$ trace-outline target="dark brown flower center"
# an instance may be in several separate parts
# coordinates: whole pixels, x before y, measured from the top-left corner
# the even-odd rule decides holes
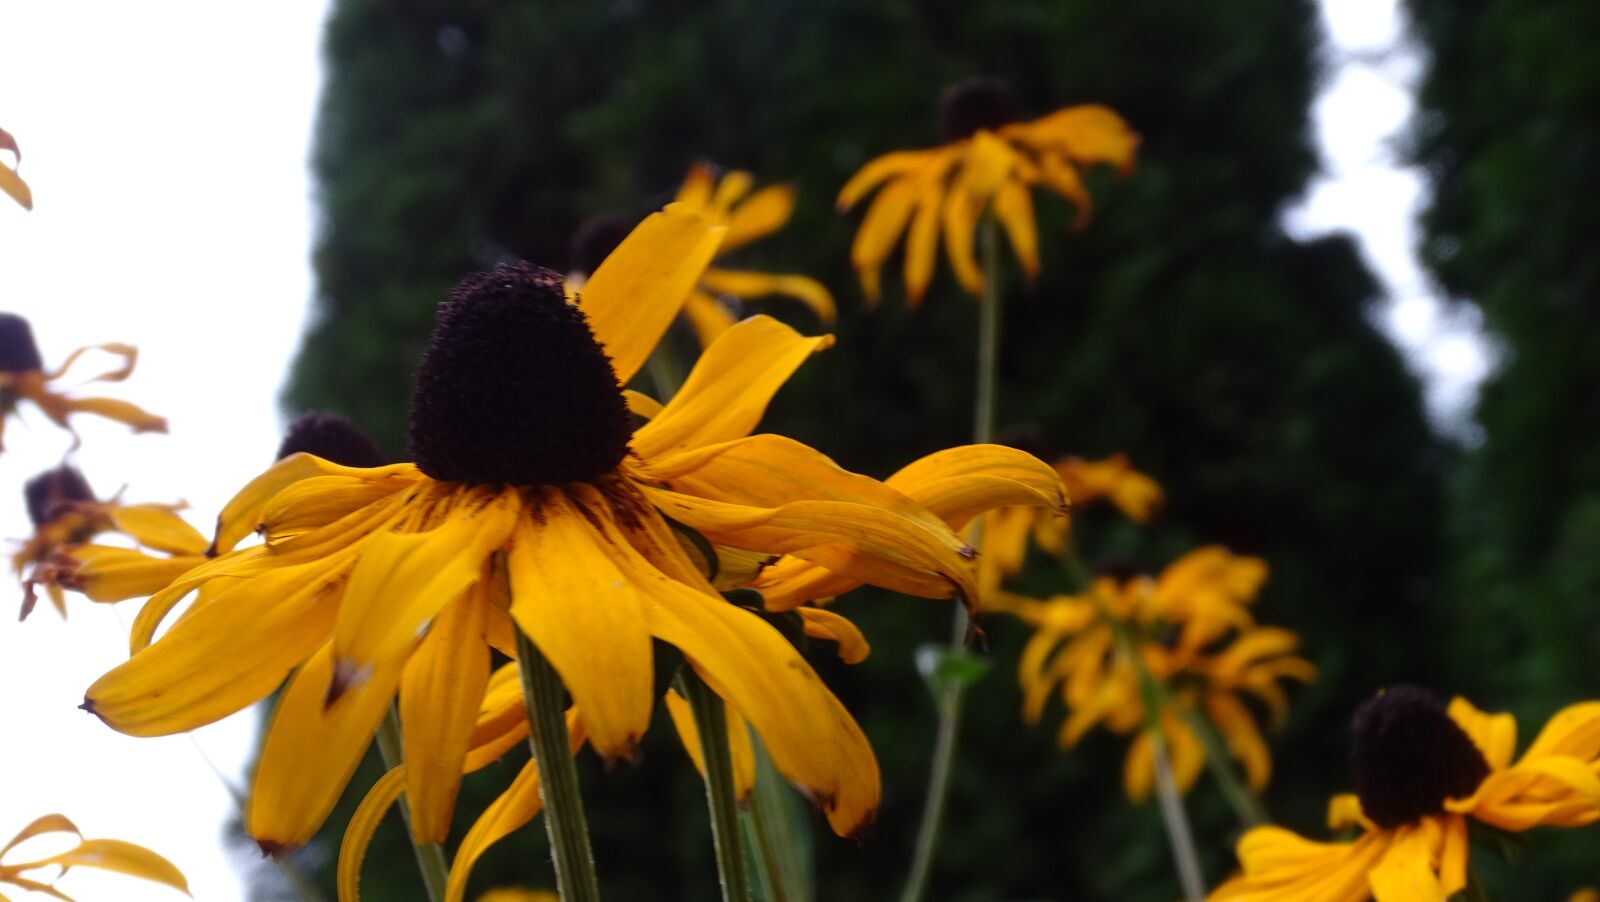
[[[306,452],[343,466],[365,468],[383,466],[385,457],[374,443],[345,417],[335,414],[318,411],[307,411],[291,424],[280,445],[275,459],[280,460],[294,453]]]
[[[24,317],[9,313],[0,313],[0,372],[22,372],[43,370],[42,360],[29,323]]]
[[[1353,720],[1352,758],[1357,793],[1367,818],[1386,829],[1417,821],[1420,817],[1443,812],[1445,800],[1470,796],[1489,774],[1488,763],[1467,734],[1449,716],[1440,701],[1425,688],[1404,684],[1394,686],[1360,706]]]
[[[976,77],[948,86],[940,97],[938,108],[939,129],[947,141],[956,141],[969,137],[979,130],[993,130],[1021,119],[1021,110],[1008,83],[1002,79],[991,77]]]
[[[55,519],[76,503],[94,501],[94,495],[84,476],[75,468],[64,464],[39,474],[25,483],[24,490],[27,510],[31,521],[35,527],[41,527]]]
[[[416,377],[408,435],[411,456],[424,473],[437,480],[485,484],[543,485],[592,480],[613,471],[627,453],[633,428],[614,370],[580,310],[566,300],[560,275],[522,262],[466,277],[438,309],[436,324]]]

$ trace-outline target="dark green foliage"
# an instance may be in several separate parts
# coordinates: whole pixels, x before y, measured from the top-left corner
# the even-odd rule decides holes
[[[690,162],[702,156],[801,186],[792,224],[734,262],[819,276],[840,296],[839,347],[811,361],[777,400],[766,427],[810,442],[852,469],[879,475],[969,435],[975,309],[942,268],[923,310],[906,312],[892,271],[882,307],[864,311],[847,262],[854,223],[832,212],[832,194],[860,164],[878,153],[936,142],[934,103],[945,83],[983,72],[1010,78],[1027,116],[1086,101],[1112,105],[1145,136],[1138,169],[1127,181],[1095,172],[1096,219],[1075,235],[1066,202],[1039,196],[1045,272],[1037,286],[1009,285],[1002,372],[1001,423],[1036,425],[1053,452],[1098,455],[1122,449],[1166,486],[1172,503],[1154,532],[1141,537],[1090,511],[1078,518],[1092,557],[1116,551],[1154,569],[1196,543],[1219,541],[1272,562],[1262,617],[1302,631],[1324,679],[1304,693],[1276,747],[1277,776],[1268,804],[1291,825],[1318,832],[1327,794],[1349,788],[1344,724],[1357,703],[1383,682],[1438,676],[1426,639],[1441,615],[1432,587],[1445,453],[1424,425],[1416,384],[1367,316],[1376,288],[1346,240],[1293,243],[1276,222],[1315,168],[1306,125],[1314,78],[1314,10],[1307,0],[1178,5],[1160,0],[991,4],[935,3],[405,3],[341,0],[330,23],[328,84],[316,161],[326,219],[317,253],[318,313],[285,395],[288,405],[351,411],[398,451],[411,376],[437,302],[464,271],[516,256],[559,268],[573,228],[594,212],[641,214],[668,199]],[[974,688],[936,881],[938,899],[1057,898],[1168,899],[1176,892],[1154,808],[1129,806],[1116,779],[1126,741],[1097,734],[1071,755],[1054,747],[1057,710],[1037,729],[1020,724],[1013,669],[1023,630],[992,617],[993,670]],[[933,703],[911,664],[915,647],[945,636],[951,606],[860,591],[842,603],[874,642],[874,655],[858,668],[818,659],[819,668],[872,738],[886,779],[878,825],[860,844],[818,836],[819,893],[823,899],[882,899],[897,889],[909,858],[933,733]],[[645,743],[643,764],[583,772],[603,882],[613,898],[711,898],[714,877],[701,788],[661,717]],[[1231,870],[1234,827],[1218,795],[1205,783],[1191,798],[1212,880]],[[537,826],[483,863],[475,888],[514,882],[544,860]],[[411,899],[411,854],[394,839],[367,866],[374,898]],[[473,782],[456,821],[460,832],[512,771]],[[1059,573],[1042,565],[1026,579],[1040,593],[1064,588]]]

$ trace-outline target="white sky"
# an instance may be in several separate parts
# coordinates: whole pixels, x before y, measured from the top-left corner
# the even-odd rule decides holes
[[[304,316],[310,288],[307,147],[318,82],[317,55],[324,0],[247,4],[170,0],[23,3],[0,0],[0,126],[17,136],[37,207],[27,214],[0,196],[0,308],[29,317],[49,366],[80,345],[116,340],[138,344],[141,364],[129,382],[107,390],[169,417],[172,434],[132,436],[121,426],[82,418],[79,465],[102,496],[126,483],[130,501],[188,499],[204,532],[223,500],[271,459],[280,434],[275,397]],[[46,603],[24,624],[13,622],[19,591],[0,591],[0,843],[36,815],[60,810],[90,834],[137,841],[169,857],[187,874],[197,900],[241,899],[244,887],[221,838],[233,804],[188,738],[134,739],[118,735],[76,707],[92,679],[125,657],[129,604],[115,610],[76,599],[66,625]],[[29,532],[20,497],[21,482],[58,461],[69,440],[34,411],[25,411],[26,424],[11,421],[0,469],[0,536],[19,537]],[[196,740],[238,782],[251,744],[255,714],[248,712],[197,733]],[[74,871],[60,886],[83,899],[181,900],[172,890],[129,878]]]
[[[122,427],[85,419],[77,461],[102,496],[126,483],[130,501],[188,500],[203,531],[222,501],[270,459],[280,433],[275,397],[303,321],[310,285],[311,216],[306,161],[318,83],[317,50],[325,0],[239,5],[183,0],[69,3],[0,1],[0,125],[18,137],[37,206],[29,215],[0,198],[0,307],[32,319],[48,366],[79,345],[119,340],[140,346],[141,364],[131,381],[108,390],[170,417],[171,436],[129,436]],[[199,900],[241,899],[244,886],[221,836],[233,804],[190,740],[123,738],[76,708],[88,683],[124,657],[128,605],[122,612],[76,599],[69,624],[44,605],[26,624],[10,623],[11,595],[0,589],[0,842],[36,815],[60,810],[91,834],[139,841],[177,862]],[[1413,254],[1421,181],[1396,167],[1388,141],[1409,115],[1417,56],[1400,46],[1393,2],[1354,0],[1328,6],[1327,22],[1340,54],[1356,53],[1334,72],[1316,109],[1327,171],[1287,219],[1295,235],[1352,229],[1393,298],[1380,318],[1428,383],[1431,408],[1441,426],[1458,432],[1489,359],[1474,322],[1446,316]],[[7,429],[8,452],[0,456],[0,487],[15,500],[0,506],[0,536],[27,534],[20,483],[58,461],[69,440],[33,412]],[[248,712],[197,733],[196,742],[236,781],[241,781],[256,717]],[[133,880],[82,872],[67,877],[61,888],[89,899],[172,900],[177,894]]]

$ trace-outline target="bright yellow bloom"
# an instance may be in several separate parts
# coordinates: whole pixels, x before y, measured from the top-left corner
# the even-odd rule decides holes
[[[176,514],[183,505],[123,504],[119,497],[98,501],[80,472],[66,464],[32,478],[25,486],[27,509],[36,530],[12,556],[13,570],[20,576],[32,566],[26,581],[21,617],[25,620],[37,601],[36,586],[45,585],[48,598],[64,618],[66,614],[63,587],[84,592],[92,601],[116,601],[157,591],[200,562],[209,541]],[[160,556],[151,556],[131,548],[81,544],[100,534],[115,532],[129,537],[144,548],[164,553]]]
[[[772,558],[789,553],[896,590],[937,597],[972,595],[971,549],[929,511],[875,480],[843,471],[814,449],[777,435],[750,435],[773,394],[806,358],[829,345],[761,316],[738,323],[709,348],[668,405],[617,388],[637,372],[721,242],[721,229],[671,206],[643,222],[594,273],[576,304],[567,304],[558,275],[523,264],[467,278],[444,305],[418,376],[411,420],[412,462],[373,468],[342,467],[304,452],[287,457],[243,489],[221,514],[212,559],[150,598],[133,626],[133,658],[91,686],[84,705],[121,732],[166,735],[216,720],[267,696],[294,670],[269,727],[245,820],[246,830],[270,851],[301,845],[324,820],[397,693],[404,735],[405,791],[418,841],[443,840],[491,681],[489,647],[511,654],[519,627],[549,659],[570,692],[581,734],[607,760],[633,755],[653,707],[652,639],[676,646],[706,682],[763,738],[779,771],[812,795],[840,834],[856,833],[872,817],[879,794],[877,763],[853,719],[776,629],[721,597],[688,551],[697,541]],[[200,598],[159,641],[150,641],[175,604],[196,589]],[[1055,474],[1035,460],[1034,483],[1056,487]],[[264,544],[235,548],[259,529]]]
[[[67,902],[73,901],[56,886],[56,881],[71,868],[94,868],[127,875],[166,885],[185,893],[189,892],[185,877],[172,863],[156,853],[136,844],[114,839],[85,839],[75,824],[61,814],[47,814],[31,822],[0,849],[0,884],[9,884],[27,892],[39,892]],[[25,842],[54,833],[70,833],[78,838],[77,845],[56,854],[11,864],[4,863],[4,856]],[[29,876],[30,870],[44,873]]]
[[[1521,832],[1537,826],[1579,827],[1600,818],[1600,700],[1576,704],[1557,713],[1515,763],[1516,725],[1510,714],[1486,714],[1459,697],[1446,708],[1424,689],[1399,685],[1363,705],[1353,726],[1357,793],[1333,798],[1327,820],[1334,831],[1358,827],[1362,833],[1352,842],[1316,843],[1280,827],[1258,827],[1241,838],[1237,850],[1244,871],[1213,892],[1212,902],[1249,902],[1288,899],[1315,899],[1321,902],[1435,902],[1462,890],[1467,885],[1469,817],[1504,831]]]
[[[1079,169],[1105,162],[1125,173],[1131,170],[1139,138],[1114,111],[1094,105],[1068,107],[1031,122],[1021,122],[1008,88],[992,80],[980,79],[953,87],[941,102],[946,145],[924,150],[891,152],[869,162],[852,177],[837,196],[837,207],[844,212],[881,187],[856,233],[851,255],[866,297],[875,304],[880,294],[880,269],[904,233],[906,240],[904,275],[908,304],[919,305],[931,281],[941,232],[951,266],[962,287],[975,296],[983,291],[984,278],[974,252],[975,235],[981,216],[991,212],[1005,230],[1024,272],[1032,279],[1039,270],[1038,240],[1029,188],[1040,184],[1071,200],[1077,208],[1080,228],[1087,220],[1092,206]]]
[[[676,202],[696,211],[714,224],[727,226],[716,256],[720,257],[779,230],[790,219],[796,198],[792,185],[771,185],[751,193],[755,181],[749,172],[731,171],[718,178],[711,164],[701,162],[692,167],[677,193]],[[708,267],[682,307],[685,316],[696,331],[703,346],[708,346],[738,319],[724,304],[724,298],[740,302],[776,295],[795,298],[810,308],[824,325],[831,325],[836,315],[836,305],[829,291],[820,282],[802,275],[767,273]]]
[[[1167,705],[1158,715],[1159,729],[1171,756],[1176,783],[1187,792],[1204,766],[1205,750],[1188,719],[1201,713],[1215,725],[1253,788],[1260,790],[1270,781],[1271,765],[1266,743],[1245,699],[1256,698],[1280,724],[1288,709],[1282,680],[1311,681],[1316,669],[1294,653],[1299,639],[1289,630],[1255,626],[1243,606],[1253,596],[1258,580],[1242,598],[1240,573],[1260,562],[1208,547],[1178,560],[1156,580],[1143,577],[1124,582],[1100,577],[1085,596],[1060,596],[1044,602],[1015,599],[1013,611],[1036,629],[1019,659],[1019,680],[1024,692],[1023,714],[1028,722],[1038,722],[1052,693],[1058,691],[1069,712],[1058,736],[1063,747],[1072,747],[1096,724],[1122,735],[1135,734],[1124,762],[1124,787],[1135,801],[1147,797],[1154,775],[1154,749],[1140,684],[1140,667],[1163,687]],[[1224,636],[1212,630],[1221,621],[1235,634],[1223,648],[1214,644]],[[1138,663],[1129,658],[1126,642],[1134,642]],[[1220,605],[1236,613],[1222,616]]]
[[[166,420],[127,402],[108,398],[75,398],[55,390],[51,384],[62,380],[79,357],[92,350],[103,351],[121,359],[119,367],[86,380],[113,382],[127,378],[134,368],[138,352],[133,346],[121,343],[110,343],[80,348],[72,352],[60,367],[48,372],[44,370],[40,353],[27,320],[15,314],[0,313],[0,434],[3,434],[4,418],[12,413],[21,399],[28,399],[56,424],[72,433],[76,447],[77,437],[68,420],[74,413],[90,413],[129,425],[137,433],[166,431]]]
[[[13,136],[0,128],[0,150],[9,151],[13,156],[14,162],[11,166],[0,165],[0,192],[6,193],[25,209],[31,210],[33,205],[31,190],[18,174],[17,170],[20,166],[21,155],[19,147]]]

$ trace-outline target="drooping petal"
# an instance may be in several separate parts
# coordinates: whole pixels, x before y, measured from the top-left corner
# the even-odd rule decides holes
[[[1366,902],[1370,897],[1368,874],[1390,847],[1391,835],[1388,831],[1368,833],[1353,843],[1321,843],[1307,840],[1286,829],[1275,827],[1258,827],[1247,832],[1236,848],[1244,873],[1224,883],[1208,897],[1211,902]]]
[[[755,760],[748,727],[743,718],[732,706],[724,705],[727,727],[729,750],[733,772],[733,785],[736,796],[743,803],[754,789],[755,775]],[[699,773],[704,777],[705,773],[704,759],[696,723],[688,702],[675,691],[668,691],[663,698],[673,725],[685,750]]]
[[[1441,837],[1436,819],[1424,818],[1419,824],[1397,827],[1395,840],[1381,860],[1367,875],[1376,902],[1445,902],[1448,895],[1440,884],[1435,868],[1435,862]]]
[[[0,859],[14,847],[32,838],[52,832],[70,832],[82,838],[81,830],[69,819],[58,813],[50,813],[37,818],[25,826],[0,849]]]
[[[583,714],[590,742],[604,758],[633,757],[650,717],[654,694],[651,644],[637,587],[617,562],[618,546],[627,544],[605,499],[589,486],[575,487],[570,499],[559,490],[546,490],[536,504],[541,523],[519,523],[508,558],[514,620],[553,665]]]
[[[53,396],[48,402],[40,403],[41,409],[60,425],[65,426],[69,415],[79,413],[88,413],[128,425],[136,433],[156,432],[165,433],[169,427],[165,418],[151,413],[127,401],[110,398],[69,398],[62,396]]]
[[[376,479],[393,476],[405,481],[413,481],[420,475],[412,463],[397,464],[373,470],[362,470],[340,466],[302,451],[284,458],[246,484],[224,507],[219,516],[211,554],[228,553],[243,539],[253,533],[259,524],[262,510],[278,492],[298,481],[321,475],[348,475],[365,479]]]
[[[804,633],[808,636],[837,643],[839,656],[846,664],[858,664],[870,655],[870,646],[863,634],[850,620],[829,610],[807,606],[798,609],[803,621]]]
[[[1131,170],[1140,138],[1117,113],[1106,107],[1098,105],[1079,105],[1062,109],[1029,123],[1021,123],[1006,131],[1037,147],[1059,149],[1079,163],[1091,165],[1101,163],[1112,165],[1124,174]]]
[[[148,849],[130,842],[114,839],[86,839],[73,848],[54,856],[24,863],[6,866],[20,871],[49,867],[58,867],[64,870],[76,867],[90,867],[136,877],[168,886],[185,893],[189,892],[187,881],[179,869],[165,858]]]
[[[484,635],[488,604],[478,593],[469,593],[441,611],[405,667],[400,687],[399,702],[407,776],[406,792],[412,832],[417,842],[442,843],[448,835],[463,765],[489,676],[490,658]]]
[[[942,148],[914,151],[902,151],[892,152],[873,159],[856,172],[841,190],[836,200],[836,206],[841,212],[847,210],[880,184],[889,178],[919,171],[946,152]]]
[[[788,326],[767,316],[756,316],[734,325],[707,349],[695,365],[679,392],[668,402],[663,411],[635,433],[632,444],[635,453],[646,461],[669,453],[747,436],[759,421],[773,395],[808,356],[832,345],[832,336],[806,338]]]
[[[336,888],[340,902],[360,902],[360,871],[375,831],[406,785],[406,767],[402,764],[393,768],[380,777],[360,803],[350,820],[340,842],[336,873]]]
[[[724,224],[733,205],[744,197],[754,185],[754,177],[748,171],[734,170],[726,173],[717,184],[708,206],[712,220]]]
[[[703,287],[714,292],[729,294],[747,300],[776,295],[791,297],[800,301],[815,314],[824,325],[831,325],[836,318],[837,308],[831,293],[819,281],[802,275],[788,275],[724,269],[713,267],[706,270],[700,283]]]
[[[150,595],[162,589],[205,560],[198,556],[157,557],[132,549],[111,546],[85,545],[68,549],[50,559],[32,578],[41,582],[52,582],[80,592],[96,602],[112,602]]]
[[[778,231],[791,217],[795,202],[795,190],[792,185],[769,185],[750,195],[733,209],[727,223],[728,229],[721,244],[720,252],[727,252]]]
[[[904,262],[904,277],[908,304],[913,307],[920,304],[932,280],[937,255],[940,214],[945,197],[942,184],[936,181],[921,194],[908,232]]]
[[[1040,268],[1037,232],[1031,198],[1026,187],[1017,181],[1005,181],[995,193],[993,208],[995,216],[1004,228],[1024,273],[1031,279],[1036,278]]]
[[[721,243],[726,229],[714,226],[693,211],[674,204],[646,218],[597,268],[583,289],[578,303],[597,339],[610,358],[619,382],[626,383],[633,377],[663,335]]]
[[[210,542],[200,532],[177,515],[174,509],[165,505],[145,504],[128,506],[116,505],[110,511],[112,520],[117,530],[133,538],[143,547],[177,555],[199,555],[205,551]]]
[[[872,201],[852,242],[851,263],[861,276],[864,293],[869,301],[875,302],[878,296],[876,275],[900,238],[917,203],[927,188],[920,179],[904,178],[892,182]]]
[[[299,847],[312,838],[330,812],[370,744],[378,725],[392,705],[404,664],[396,659],[378,663],[367,680],[346,690],[330,705],[327,701],[335,670],[331,642],[313,655],[287,685],[270,722],[245,814],[245,830],[268,853],[280,853]]]
[[[136,652],[130,659],[96,680],[86,693],[84,706],[119,732],[139,736],[165,735],[187,731],[227,716],[269,695],[290,672],[328,639],[337,612],[339,569],[313,565],[286,570],[231,585],[210,603],[195,608],[156,643]]]
[[[1253,718],[1236,696],[1226,692],[1211,692],[1206,695],[1206,712],[1215,722],[1230,751],[1243,766],[1247,781],[1252,788],[1259,791],[1269,783],[1271,772],[1271,760],[1266,744]]]
[[[33,209],[33,199],[30,187],[11,167],[0,164],[0,192],[4,192],[25,209],[29,210]]]
[[[683,315],[694,330],[702,348],[709,347],[736,322],[734,315],[716,298],[697,288],[691,291],[683,306]]]
[[[1503,770],[1510,766],[1515,750],[1517,728],[1515,718],[1508,713],[1488,714],[1477,708],[1464,698],[1456,697],[1450,703],[1447,709],[1448,716],[1467,733],[1484,757],[1492,772]]]

